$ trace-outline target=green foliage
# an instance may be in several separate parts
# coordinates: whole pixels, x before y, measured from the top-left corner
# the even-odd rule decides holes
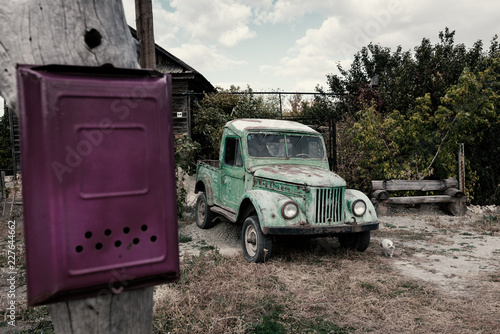
[[[466,188],[471,201],[475,195],[485,199],[484,188],[489,185],[498,201],[498,187],[500,174],[499,163],[500,140],[492,134],[500,130],[499,100],[500,58],[491,60],[486,70],[476,75],[466,68],[456,84],[448,88],[437,109],[433,109],[432,96],[428,93],[415,100],[414,106],[405,113],[394,110],[386,116],[377,110],[375,102],[361,109],[355,116],[358,121],[352,122],[351,126],[344,130],[352,145],[357,151],[350,150],[342,153],[354,155],[357,159],[348,164],[356,166],[357,171],[353,173],[346,169],[340,171],[348,180],[367,190],[368,184],[360,182],[361,175],[374,179],[412,179],[457,177],[457,155],[459,143],[464,143],[468,149],[466,156]],[[494,177],[494,182],[485,184],[481,177],[485,172],[485,166],[489,172],[483,178],[490,180]],[[489,155],[487,162],[483,159],[485,152],[494,152],[498,154]],[[481,184],[483,192],[477,191]]]
[[[457,83],[462,71],[466,66],[474,72],[482,69],[484,57],[481,41],[476,42],[469,51],[463,44],[454,45],[454,38],[455,32],[446,28],[444,32],[440,32],[439,36],[440,42],[433,46],[428,38],[424,38],[419,46],[415,47],[415,53],[404,51],[399,46],[393,53],[390,48],[370,44],[355,55],[350,69],[345,70],[338,64],[339,75],[328,75],[327,79],[330,90],[339,97],[337,108],[342,115],[354,115],[367,104],[375,103],[375,107],[384,115],[390,113],[394,110],[398,110],[403,113],[409,112],[414,105],[417,98],[430,94],[432,109],[437,108],[448,87]],[[378,78],[378,84],[370,85],[372,78]]]
[[[261,96],[255,96],[249,86],[246,91],[241,91],[239,87],[232,86],[229,90],[218,88],[218,93],[207,94],[195,107],[193,113],[194,114],[193,139],[201,144],[201,151],[204,158],[211,159],[217,159],[218,157],[222,135],[223,126],[230,120],[241,118],[267,118],[274,119],[280,117],[279,101],[275,96],[267,99]]]
[[[447,29],[439,34],[440,42],[432,46],[427,38],[415,50],[415,57],[399,48],[392,54],[389,49],[371,44],[357,54],[350,70],[341,70],[342,76],[329,76],[330,89],[334,92],[347,94],[338,101],[338,107],[343,113],[343,121],[339,126],[339,173],[354,187],[369,191],[369,180],[374,179],[439,179],[458,176],[457,154],[460,142],[465,144],[466,172],[466,190],[469,200],[479,204],[500,203],[500,116],[499,112],[500,76],[500,47],[495,36],[488,54],[482,51],[482,43],[478,40],[470,50],[461,44],[454,45],[454,33]],[[379,76],[379,86],[369,87],[369,78]]]
[[[4,115],[0,119],[0,169],[7,170],[13,170],[12,157],[12,153],[10,132],[9,117],[9,112],[7,107],[5,105],[4,110]]]
[[[186,202],[187,192],[185,188],[185,181],[186,175],[193,175],[196,171],[196,157],[201,147],[198,143],[194,142],[191,138],[185,135],[175,141],[175,151],[174,158],[175,156],[176,175],[177,197],[177,209],[178,215],[181,219],[183,216],[184,206]]]

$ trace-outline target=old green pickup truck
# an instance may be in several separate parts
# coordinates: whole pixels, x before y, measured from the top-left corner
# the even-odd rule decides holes
[[[199,193],[196,205],[196,224],[203,229],[212,227],[219,218],[235,223],[242,223],[242,246],[245,257],[249,262],[265,262],[271,255],[273,238],[282,235],[337,236],[342,247],[363,251],[368,247],[370,240],[370,231],[379,227],[373,203],[362,192],[346,188],[346,182],[336,174],[330,171],[325,151],[325,144],[321,134],[309,127],[296,122],[280,120],[256,119],[239,119],[227,123],[224,128],[220,151],[220,160],[199,161],[197,167],[197,178],[195,193]]]

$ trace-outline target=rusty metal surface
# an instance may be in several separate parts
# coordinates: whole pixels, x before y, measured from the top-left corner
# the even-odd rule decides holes
[[[291,121],[280,120],[262,119],[237,119],[227,123],[226,126],[242,137],[242,134],[249,131],[261,130],[270,131],[282,131],[294,133],[303,133],[318,134],[317,131],[307,126],[297,122]]]
[[[343,233],[367,231],[378,228],[377,216],[373,205],[366,195],[359,191],[346,188],[346,183],[341,177],[330,171],[326,159],[300,159],[292,157],[253,157],[248,154],[247,141],[247,133],[267,133],[278,132],[283,134],[301,132],[309,135],[318,136],[317,132],[303,125],[293,122],[262,120],[236,120],[228,123],[224,130],[221,148],[220,168],[215,168],[206,164],[198,164],[197,182],[202,182],[212,190],[208,191],[210,205],[215,205],[220,214],[224,212],[231,217],[230,221],[241,222],[250,214],[257,214],[261,227],[265,233],[278,234],[331,235]],[[224,144],[226,136],[240,136],[243,166],[227,165],[223,159],[225,150]],[[284,219],[282,212],[283,205],[291,201],[298,205],[298,213],[294,218]],[[354,201],[363,199],[367,207],[366,213],[359,218],[354,215],[351,208]]]
[[[379,222],[372,222],[368,223],[354,225],[350,225],[344,224],[332,226],[302,226],[280,227],[263,227],[263,234],[278,235],[303,235],[326,236],[331,236],[344,233],[360,232],[376,230],[379,226]]]
[[[257,166],[250,169],[255,178],[261,178],[265,179],[283,181],[291,184],[295,184],[307,186],[326,187],[342,187],[346,186],[346,182],[336,174],[322,168],[314,166],[298,165],[272,165],[268,166]]]

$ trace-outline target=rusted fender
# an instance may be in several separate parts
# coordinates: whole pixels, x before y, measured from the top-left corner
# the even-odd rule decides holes
[[[266,191],[268,190],[252,190],[245,193],[240,202],[239,210],[237,214],[238,221],[244,220],[246,213],[248,213],[248,208],[250,204],[255,208],[260,224],[262,231],[266,227],[294,226],[306,224],[306,217],[300,208],[297,217],[290,219],[284,219],[281,213],[281,209],[285,203],[291,201],[291,198],[282,194]]]
[[[360,191],[352,189],[345,189],[345,200],[347,208],[346,213],[346,220],[345,218],[346,223],[350,223],[357,222],[355,223],[375,222],[377,221],[377,217],[375,209],[371,201],[365,194]],[[351,209],[353,204],[358,198],[364,201],[367,207],[365,214],[361,217],[357,217],[353,214]]]
[[[195,189],[195,193],[199,192],[203,189],[203,185],[205,189],[205,193],[207,200],[207,204],[211,206],[215,204],[214,194],[212,184],[209,176],[207,173],[203,173],[198,179],[196,183]]]

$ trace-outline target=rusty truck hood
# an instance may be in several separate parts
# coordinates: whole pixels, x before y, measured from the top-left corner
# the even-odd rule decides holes
[[[346,182],[338,175],[328,170],[321,168],[302,165],[268,165],[264,166],[255,166],[250,169],[250,172],[256,177],[270,179],[289,183],[293,183],[316,187],[337,187],[346,186]]]

